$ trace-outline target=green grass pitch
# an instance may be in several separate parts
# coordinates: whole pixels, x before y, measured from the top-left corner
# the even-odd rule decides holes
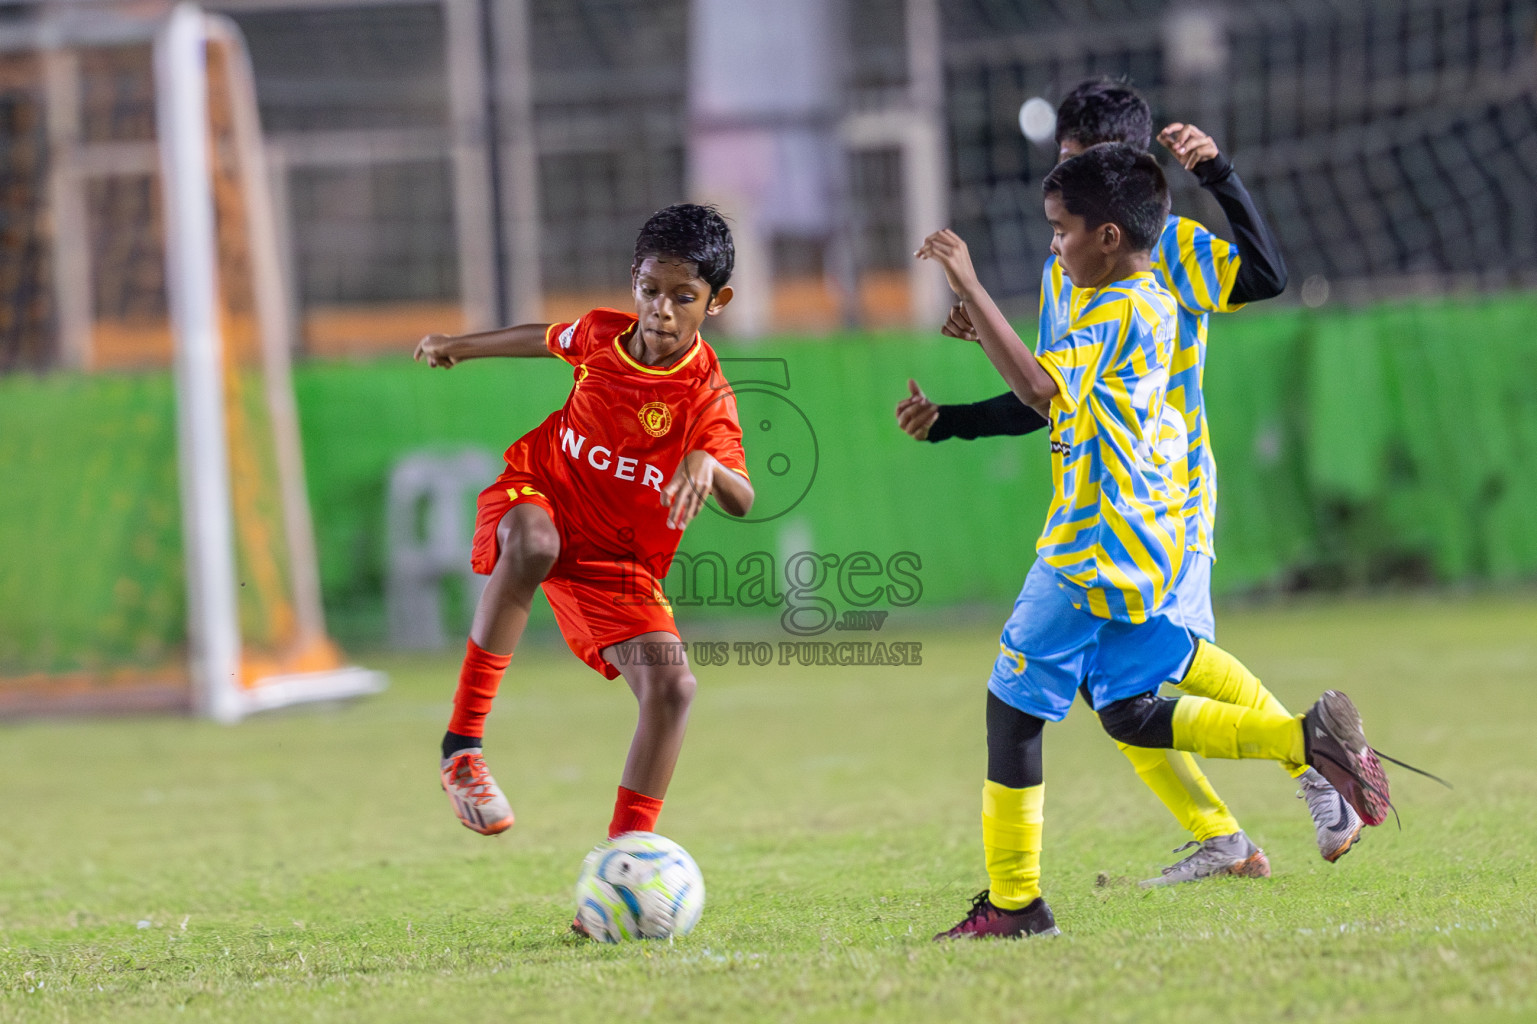
[[[1520,596],[1449,602],[1398,600],[1226,612],[1221,637],[1296,711],[1329,686],[1354,694],[1377,746],[1449,777],[1453,790],[1392,770],[1404,830],[1380,826],[1335,867],[1320,860],[1296,787],[1273,764],[1208,763],[1209,775],[1275,866],[1271,880],[1228,879],[1151,892],[1137,888],[1184,838],[1083,709],[1047,732],[1045,890],[1064,932],[1061,938],[938,946],[929,936],[954,922],[983,883],[978,818],[983,763],[981,686],[996,644],[993,625],[909,621],[902,637],[924,643],[922,668],[703,668],[691,731],[660,827],[697,856],[710,896],[698,931],[677,943],[602,947],[569,936],[570,887],[584,853],[604,830],[634,714],[628,693],[548,646],[519,654],[492,720],[487,749],[520,818],[511,834],[488,840],[458,826],[434,774],[455,664],[449,658],[387,660],[395,685],[386,695],[358,705],[269,715],[235,728],[168,719],[15,724],[0,731],[0,1020],[76,1021],[602,1021],[1424,1021],[1537,1019],[1537,765],[1531,750],[1537,676],[1537,601]]]

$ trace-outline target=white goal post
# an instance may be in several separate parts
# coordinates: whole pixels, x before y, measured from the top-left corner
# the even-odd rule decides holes
[[[0,23],[1,170],[8,184],[0,201],[8,246],[0,256],[0,329],[43,375],[0,378],[0,452],[7,475],[0,511],[0,717],[138,711],[193,711],[222,722],[297,701],[338,699],[382,690],[383,675],[348,665],[326,631],[290,363],[295,318],[282,259],[249,55],[236,24],[188,2],[28,3]]]
[[[381,674],[349,666],[248,677],[242,667],[225,389],[225,348],[220,325],[217,239],[210,148],[207,51],[210,41],[225,46],[235,158],[241,169],[250,243],[250,266],[287,543],[295,617],[301,645],[325,641],[312,524],[305,489],[289,361],[288,332],[293,321],[281,276],[249,58],[234,24],[183,1],[155,33],[154,52],[157,133],[164,204],[166,277],[173,335],[180,476],[189,615],[189,668],[198,711],[218,721],[233,722],[252,712],[301,701],[335,699],[376,692],[385,686]]]

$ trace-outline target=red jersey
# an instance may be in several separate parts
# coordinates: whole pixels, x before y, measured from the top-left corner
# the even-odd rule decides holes
[[[548,350],[574,367],[573,388],[564,406],[507,451],[509,466],[521,445],[529,462],[542,467],[568,543],[577,562],[637,561],[658,577],[665,576],[683,531],[668,528],[659,494],[687,452],[703,449],[732,471],[747,476],[734,395],[712,348],[698,334],[689,349],[670,366],[658,368],[638,363],[625,348],[637,325],[636,315],[609,309],[594,309],[572,323],[550,325],[545,336]]]
[[[747,476],[734,395],[710,346],[698,336],[678,360],[664,369],[637,363],[624,347],[638,325],[635,315],[597,308],[574,322],[550,326],[544,341],[551,352],[574,366],[574,386],[563,407],[505,451],[506,471],[480,494],[471,563],[477,573],[492,574],[500,556],[499,523],[518,504],[534,504],[546,511],[559,533],[560,555],[542,585],[568,644],[581,659],[611,679],[621,671],[602,655],[609,646],[649,633],[678,633],[660,581],[668,570],[683,531],[668,528],[660,493],[687,452],[703,449],[730,470]]]

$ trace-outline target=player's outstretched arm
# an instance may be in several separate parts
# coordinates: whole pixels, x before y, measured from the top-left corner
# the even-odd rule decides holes
[[[952,437],[967,440],[993,436],[1022,436],[1047,427],[1049,421],[1034,409],[1024,403],[1011,391],[980,402],[938,406],[939,416],[929,433],[929,440],[938,442]]]
[[[747,478],[729,469],[705,451],[696,449],[685,454],[671,480],[661,489],[661,504],[670,509],[667,522],[669,528],[683,530],[703,507],[705,499],[713,495],[724,512],[737,517],[748,515],[756,494]]]
[[[1051,401],[1058,392],[1057,384],[1022,341],[978,280],[965,243],[953,230],[945,229],[929,235],[915,254],[917,258],[934,260],[942,266],[952,289],[965,307],[983,349],[1018,399],[1044,416]]]
[[[1272,298],[1281,294],[1288,283],[1288,274],[1275,233],[1260,213],[1229,159],[1221,153],[1213,140],[1196,126],[1175,121],[1159,133],[1159,140],[1198,180],[1216,199],[1233,229],[1239,264],[1227,302],[1236,305]]]
[[[417,361],[426,361],[429,367],[449,368],[466,359],[493,357],[554,357],[544,343],[549,324],[525,324],[482,332],[457,335],[430,334],[418,341],[413,358]]]
[[[899,428],[916,440],[934,442],[955,438],[967,440],[992,436],[1021,436],[1038,430],[1048,425],[1044,417],[1026,405],[1011,391],[980,402],[940,406],[929,399],[911,378],[908,383],[910,394],[896,405],[896,416]]]
[[[1018,436],[1030,433],[1047,425],[1045,418],[1018,399],[1012,391],[982,402],[953,405],[938,405],[927,399],[913,380],[909,380],[910,395],[898,404],[896,411],[899,427],[915,439],[934,443],[954,437],[968,440],[989,436]],[[958,301],[950,309],[940,332],[946,336],[976,342],[979,337],[964,304]]]

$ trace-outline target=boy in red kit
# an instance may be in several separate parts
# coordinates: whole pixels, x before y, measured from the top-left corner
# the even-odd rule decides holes
[[[729,229],[714,208],[682,203],[657,212],[640,231],[631,268],[635,313],[596,308],[571,323],[525,325],[460,336],[429,335],[418,344],[414,358],[436,368],[481,356],[557,356],[574,366],[574,385],[565,405],[505,451],[507,470],[480,495],[471,566],[490,578],[477,606],[442,753],[441,780],[462,823],[481,834],[495,835],[512,826],[515,815],[482,758],[483,721],[525,626],[535,589],[542,585],[566,641],[577,656],[610,679],[622,674],[639,702],[639,718],[623,773],[608,834],[653,830],[678,756],[696,683],[661,585],[684,529],[711,495],[729,515],[746,515],[755,499],[745,466],[734,396],[699,328],[730,301],[734,248]]]

